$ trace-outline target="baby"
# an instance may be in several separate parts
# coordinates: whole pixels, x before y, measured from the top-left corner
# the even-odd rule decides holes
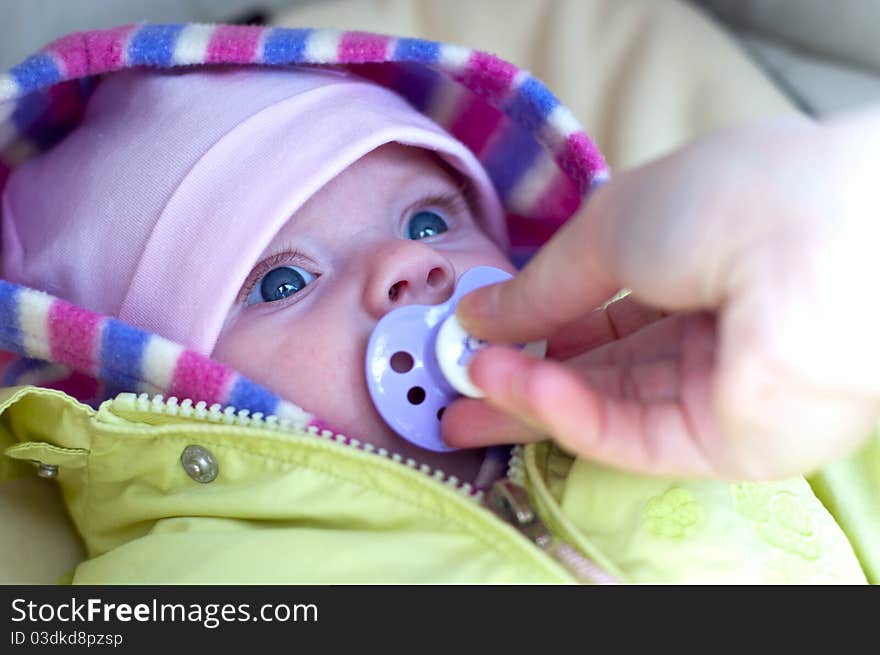
[[[506,235],[500,202],[485,171],[468,149],[394,93],[348,73],[300,68],[280,71],[224,70],[179,73],[127,72],[109,77],[95,92],[82,125],[54,150],[14,171],[3,199],[3,276],[154,332],[222,362],[306,409],[338,431],[473,482],[484,462],[482,450],[439,454],[421,449],[400,438],[382,421],[369,398],[364,375],[365,346],[373,327],[384,314],[405,304],[438,305],[449,298],[461,273],[483,264],[514,272],[504,250]]]

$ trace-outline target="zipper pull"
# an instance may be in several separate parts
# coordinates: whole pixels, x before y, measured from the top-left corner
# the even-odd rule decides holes
[[[491,489],[489,498],[490,508],[503,519],[511,524],[542,549],[546,549],[554,537],[540,519],[536,515],[530,504],[526,490],[522,487],[514,484],[510,479],[506,478],[494,483]]]
[[[506,478],[494,483],[490,491],[488,502],[491,510],[501,518],[515,527],[526,537],[560,564],[581,583],[600,584],[618,584],[619,581],[569,544],[556,538],[539,517],[532,507],[526,489]]]

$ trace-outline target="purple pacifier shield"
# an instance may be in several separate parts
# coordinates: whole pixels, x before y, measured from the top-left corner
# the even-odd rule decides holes
[[[438,330],[445,319],[453,314],[460,298],[477,288],[510,279],[512,275],[493,267],[483,266],[470,269],[461,276],[451,297],[440,305],[408,305],[389,312],[376,325],[368,342],[365,366],[368,387],[372,401],[385,422],[398,434],[412,443],[429,450],[440,452],[454,450],[443,443],[440,434],[440,419],[445,408],[460,395],[447,381],[437,360],[435,345]]]

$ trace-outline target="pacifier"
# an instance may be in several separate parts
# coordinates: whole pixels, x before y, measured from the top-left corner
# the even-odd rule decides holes
[[[495,267],[481,266],[469,270],[461,276],[451,297],[444,303],[437,305],[408,305],[389,312],[377,324],[368,342],[365,367],[368,387],[372,401],[384,421],[398,434],[412,443],[426,449],[441,452],[456,450],[445,445],[440,436],[440,420],[446,407],[461,395],[478,398],[483,395],[470,379],[468,365],[473,355],[489,346],[488,342],[469,335],[455,317],[456,306],[462,297],[477,288],[510,279],[511,275]],[[546,343],[542,342],[518,346],[543,357]]]

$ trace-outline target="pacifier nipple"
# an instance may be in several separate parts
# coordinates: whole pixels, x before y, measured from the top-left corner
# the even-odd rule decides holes
[[[432,451],[451,451],[440,438],[440,420],[447,405],[462,395],[478,398],[483,395],[470,379],[467,366],[474,355],[489,344],[468,334],[455,317],[455,309],[461,297],[477,288],[510,279],[511,275],[497,268],[484,266],[471,269],[462,275],[451,298],[441,305],[408,305],[387,313],[377,324],[368,343],[366,358],[366,377],[372,401],[385,422],[401,436],[412,443]],[[543,357],[545,341],[523,347]]]

